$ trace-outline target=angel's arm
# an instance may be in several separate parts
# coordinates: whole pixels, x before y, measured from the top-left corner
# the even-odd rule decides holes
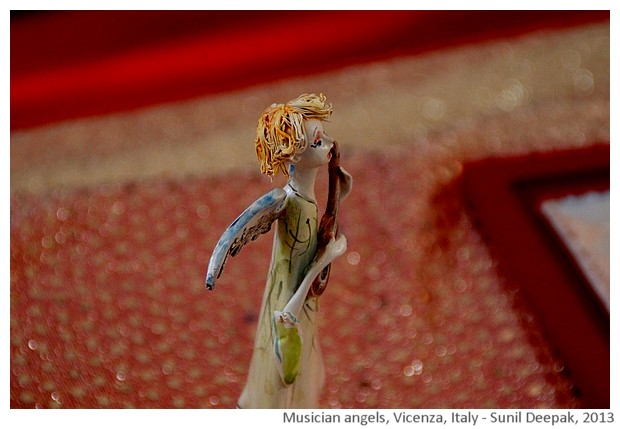
[[[293,315],[296,318],[298,318],[303,306],[313,281],[322,270],[334,260],[345,252],[347,248],[347,242],[344,235],[340,235],[339,237],[331,240],[328,244],[325,250],[309,268],[302,282],[294,294],[281,312]]]
[[[294,382],[300,370],[302,355],[302,335],[299,317],[310,288],[317,275],[331,262],[346,251],[347,245],[346,238],[342,234],[336,239],[332,239],[327,245],[325,250],[309,268],[300,286],[282,311],[274,311],[273,319],[274,349],[277,369],[284,384],[289,385]]]

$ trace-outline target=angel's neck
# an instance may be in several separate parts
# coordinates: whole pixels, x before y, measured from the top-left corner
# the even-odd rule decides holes
[[[316,201],[314,188],[318,170],[318,168],[313,168],[305,169],[292,167],[288,170],[290,176],[288,182],[289,186],[304,197],[312,201]]]

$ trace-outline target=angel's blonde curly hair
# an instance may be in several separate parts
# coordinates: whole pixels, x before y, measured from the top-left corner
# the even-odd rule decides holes
[[[306,148],[308,143],[303,128],[303,120],[311,119],[328,120],[332,112],[332,106],[326,102],[326,97],[322,94],[318,95],[312,94],[303,94],[285,104],[274,104],[265,110],[259,119],[255,143],[257,157],[261,165],[261,172],[268,176],[274,176],[280,171],[288,176],[288,168],[285,164],[298,161],[298,157]]]

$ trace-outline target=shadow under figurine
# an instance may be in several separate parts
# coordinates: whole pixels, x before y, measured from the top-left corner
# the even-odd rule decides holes
[[[273,189],[249,206],[225,231],[216,246],[209,263],[206,282],[207,289],[213,289],[221,273],[228,255],[235,256],[247,242],[270,230],[274,221],[276,225],[271,262],[262,303],[254,349],[246,385],[238,401],[239,408],[318,408],[320,395],[324,381],[324,368],[318,340],[318,298],[326,286],[331,262],[347,250],[346,237],[338,234],[337,219],[339,202],[351,191],[352,178],[339,164],[339,154],[336,142],[323,130],[323,121],[329,120],[332,110],[324,95],[304,94],[285,104],[273,104],[260,117],[257,128],[256,151],[262,173],[272,177],[280,172],[288,176],[286,187]],[[317,205],[314,188],[318,170],[326,164],[329,169],[329,194],[325,212],[319,226]]]

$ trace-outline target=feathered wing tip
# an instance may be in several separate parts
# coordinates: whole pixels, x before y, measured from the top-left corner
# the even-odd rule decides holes
[[[303,120],[311,119],[328,120],[332,112],[332,106],[326,102],[326,97],[322,94],[318,95],[305,93],[285,104],[273,104],[263,112],[258,121],[255,144],[257,157],[261,166],[261,172],[268,176],[275,176],[279,171],[288,176],[288,171],[286,164],[292,162],[297,162],[299,154],[306,150],[307,142],[303,129]]]
[[[242,212],[223,233],[213,251],[208,266],[205,284],[207,289],[214,289],[216,281],[221,275],[228,256],[236,256],[244,246],[270,230],[273,223],[281,215],[282,205],[286,198],[286,191],[280,188],[275,188],[258,199]]]

